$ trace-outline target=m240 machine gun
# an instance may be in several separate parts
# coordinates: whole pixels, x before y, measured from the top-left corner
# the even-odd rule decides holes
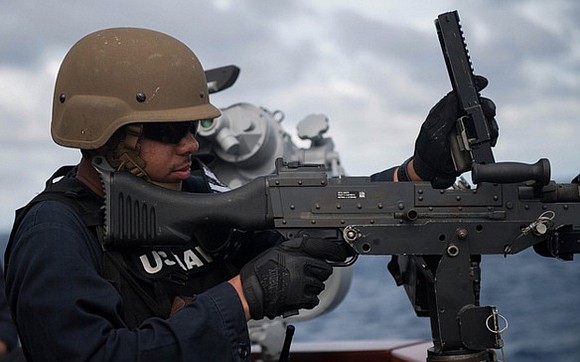
[[[259,178],[235,190],[220,194],[185,194],[163,189],[124,173],[106,174],[106,232],[108,242],[117,247],[132,247],[146,243],[150,245],[185,243],[195,238],[216,242],[215,230],[224,231],[234,228],[251,230],[275,228],[289,239],[305,231],[347,241],[358,254],[409,256],[408,260],[414,267],[401,267],[398,281],[404,283],[416,312],[431,319],[435,355],[463,354],[502,347],[497,309],[479,306],[479,263],[481,255],[497,254],[504,255],[516,253],[533,246],[546,255],[567,259],[580,251],[580,186],[574,183],[561,184],[532,181],[509,183],[482,182],[476,189],[434,189],[427,182],[374,182],[366,177],[329,178],[323,166],[284,163],[279,159],[276,174]],[[541,169],[548,172],[548,161],[542,160],[534,165],[517,165],[529,169],[525,178]],[[494,176],[492,170],[484,170],[490,180]],[[516,172],[513,179],[521,179],[521,175]]]
[[[491,151],[488,130],[478,123],[487,121],[477,115],[478,94],[462,106],[466,113],[457,132],[462,167],[468,165],[477,188],[434,189],[429,182],[393,182],[373,181],[368,177],[330,177],[324,165],[277,160],[275,174],[258,178],[234,190],[220,194],[186,194],[160,188],[126,173],[112,173],[94,163],[100,171],[105,189],[105,240],[111,248],[186,243],[196,238],[210,250],[226,238],[232,228],[247,230],[276,229],[289,239],[304,232],[345,241],[360,255],[394,255],[390,268],[398,284],[403,285],[417,314],[430,317],[433,346],[428,352],[429,361],[495,361],[494,349],[502,348],[500,318],[496,307],[479,305],[481,255],[514,254],[531,247],[543,255],[568,260],[580,250],[580,185],[576,183],[561,184],[550,180],[550,164],[544,158],[533,164],[495,163]],[[456,93],[475,90],[470,62],[456,73],[448,63],[449,74]],[[441,40],[459,28],[457,12],[441,14],[436,22]],[[450,62],[457,58],[443,39],[440,44]],[[466,55],[466,49],[461,32],[455,35]],[[450,31],[442,22],[455,24]]]

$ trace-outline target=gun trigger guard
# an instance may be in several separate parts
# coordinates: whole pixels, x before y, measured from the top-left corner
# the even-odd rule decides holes
[[[340,262],[329,262],[329,264],[333,267],[346,267],[350,266],[354,264],[358,258],[358,254],[355,253],[352,257],[349,258],[344,261]]]

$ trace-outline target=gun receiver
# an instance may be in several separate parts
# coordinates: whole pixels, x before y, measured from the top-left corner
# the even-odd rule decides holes
[[[501,347],[496,308],[479,306],[479,257],[484,254],[513,254],[533,246],[541,246],[543,254],[569,260],[579,251],[580,217],[580,186],[576,184],[557,184],[551,181],[539,186],[538,180],[546,180],[546,175],[537,175],[542,170],[549,170],[548,160],[542,160],[533,165],[518,165],[510,176],[503,172],[498,177],[511,183],[481,183],[477,189],[434,189],[428,182],[373,182],[367,177],[328,178],[324,166],[285,163],[279,158],[276,163],[276,174],[259,178],[235,190],[220,194],[190,194],[163,189],[127,173],[100,170],[105,188],[105,246],[112,248],[121,248],[186,243],[196,239],[210,252],[232,228],[247,230],[276,229],[288,239],[304,232],[345,240],[358,254],[407,256],[406,261],[415,266],[393,276],[405,287],[417,314],[431,318],[434,345],[438,355],[462,350],[482,350]],[[493,180],[493,174],[486,174],[486,178]],[[531,176],[537,180],[527,181]]]
[[[465,115],[458,119],[456,131],[450,138],[452,157],[457,172],[464,172],[470,170],[475,163],[494,163],[489,127],[481,105],[479,95],[475,83],[472,65],[461,26],[459,22],[459,16],[457,10],[439,15],[435,22],[440,43],[454,93],[457,99],[460,110]]]
[[[105,186],[105,223],[107,244],[119,248],[187,243],[199,236],[197,230],[213,228],[251,230],[276,229],[289,239],[306,230],[326,230],[329,236],[344,239],[360,254],[390,255],[404,254],[421,255],[446,255],[450,249],[468,247],[471,254],[510,254],[518,252],[548,239],[564,225],[580,225],[580,191],[578,184],[557,184],[552,181],[538,188],[537,181],[528,182],[529,176],[549,167],[549,162],[544,159],[533,165],[517,164],[524,177],[510,176],[510,183],[483,183],[476,189],[433,189],[428,182],[376,182],[367,177],[328,178],[323,165],[300,165],[277,159],[276,174],[259,178],[237,189],[219,194],[194,194],[177,192],[158,187],[126,173],[101,171]],[[549,213],[550,221],[543,224],[548,227],[543,233],[536,230],[523,231]]]

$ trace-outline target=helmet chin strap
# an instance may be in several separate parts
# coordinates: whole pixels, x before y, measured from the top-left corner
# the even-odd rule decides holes
[[[140,157],[140,153],[141,147],[139,143],[139,139],[141,135],[143,126],[140,124],[131,124],[126,126],[125,139],[117,144],[115,147],[107,152],[106,158],[110,165],[117,171],[127,171],[138,177],[142,178],[149,182],[164,188],[174,190],[181,191],[182,181],[174,183],[165,183],[152,180],[145,171],[146,162]]]

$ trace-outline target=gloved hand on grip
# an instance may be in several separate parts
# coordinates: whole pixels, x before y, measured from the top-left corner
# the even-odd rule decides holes
[[[455,129],[457,119],[461,116],[458,103],[454,93],[450,92],[437,103],[430,111],[424,123],[416,140],[413,161],[413,167],[418,176],[425,181],[430,181],[435,188],[445,188],[451,186],[459,174],[454,167],[449,140],[451,132]],[[480,97],[483,112],[488,122],[490,133],[491,145],[495,146],[499,133],[499,128],[495,119],[496,111],[495,105],[491,99]],[[488,80],[482,76],[475,76],[475,84],[478,91],[483,90],[488,84]]]
[[[288,240],[262,253],[243,267],[240,273],[243,291],[249,307],[251,318],[257,320],[267,317],[271,319],[284,314],[297,313],[300,308],[313,309],[319,302],[318,296],[324,288],[323,282],[332,274],[332,267],[329,262],[340,262],[352,255],[352,250],[343,242],[319,238],[310,238],[306,237]]]

